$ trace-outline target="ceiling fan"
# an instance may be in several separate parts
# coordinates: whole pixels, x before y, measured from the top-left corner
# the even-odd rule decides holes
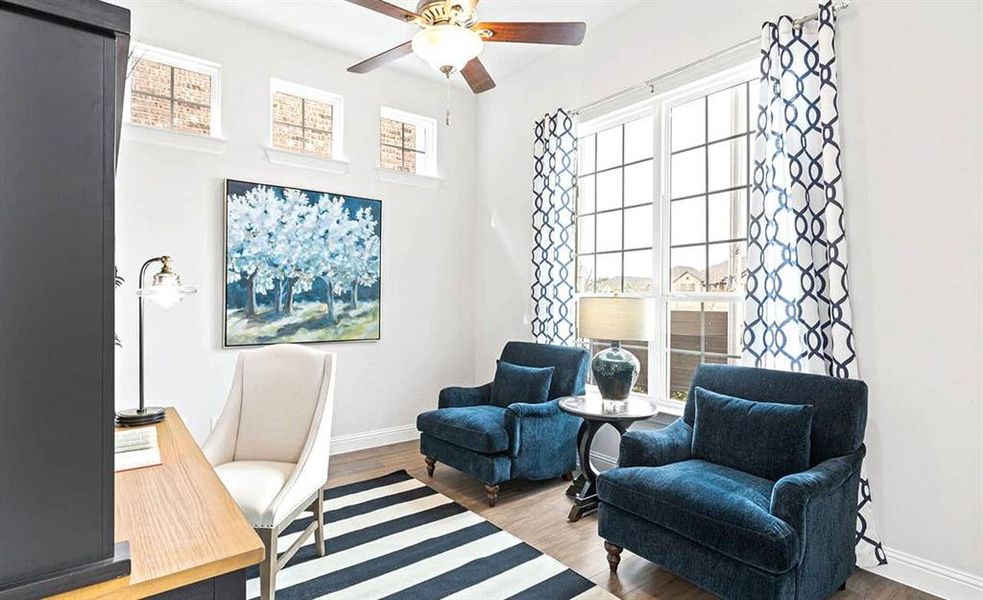
[[[352,3],[406,22],[418,25],[421,29],[411,40],[348,68],[349,73],[366,73],[411,53],[415,53],[449,78],[452,73],[460,72],[474,93],[481,93],[495,87],[495,83],[478,58],[486,42],[517,42],[576,46],[582,43],[586,30],[586,23],[580,22],[478,22],[476,6],[480,0],[419,0],[415,13],[382,0],[346,0]]]

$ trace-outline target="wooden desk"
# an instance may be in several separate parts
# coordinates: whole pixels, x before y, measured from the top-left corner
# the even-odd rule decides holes
[[[166,420],[156,425],[162,465],[115,473],[115,541],[129,541],[132,567],[127,583],[109,582],[73,591],[58,597],[62,600],[141,598],[163,593],[168,598],[211,598],[208,589],[233,590],[244,581],[243,569],[259,563],[264,558],[264,547],[173,408],[168,408]]]

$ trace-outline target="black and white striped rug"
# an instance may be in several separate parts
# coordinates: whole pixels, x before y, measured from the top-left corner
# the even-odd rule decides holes
[[[415,479],[403,470],[388,475],[326,490],[325,521],[326,557],[316,557],[313,537],[276,576],[276,600],[323,598],[354,599],[421,599],[489,600],[497,598],[605,600],[613,597],[587,579]],[[289,526],[278,539],[278,548],[287,549],[313,518],[308,512]],[[258,570],[254,567],[247,582],[247,598],[259,597]]]

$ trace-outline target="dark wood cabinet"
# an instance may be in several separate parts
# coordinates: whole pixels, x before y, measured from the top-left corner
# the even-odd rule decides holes
[[[0,597],[34,598],[128,573],[126,548],[114,546],[113,416],[114,412],[114,175],[129,26],[129,11],[94,0],[0,0]]]

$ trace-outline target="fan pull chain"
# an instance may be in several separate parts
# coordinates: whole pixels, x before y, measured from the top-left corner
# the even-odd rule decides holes
[[[445,113],[445,125],[450,127],[451,123],[451,91],[450,74],[448,72],[446,82],[446,90]]]

